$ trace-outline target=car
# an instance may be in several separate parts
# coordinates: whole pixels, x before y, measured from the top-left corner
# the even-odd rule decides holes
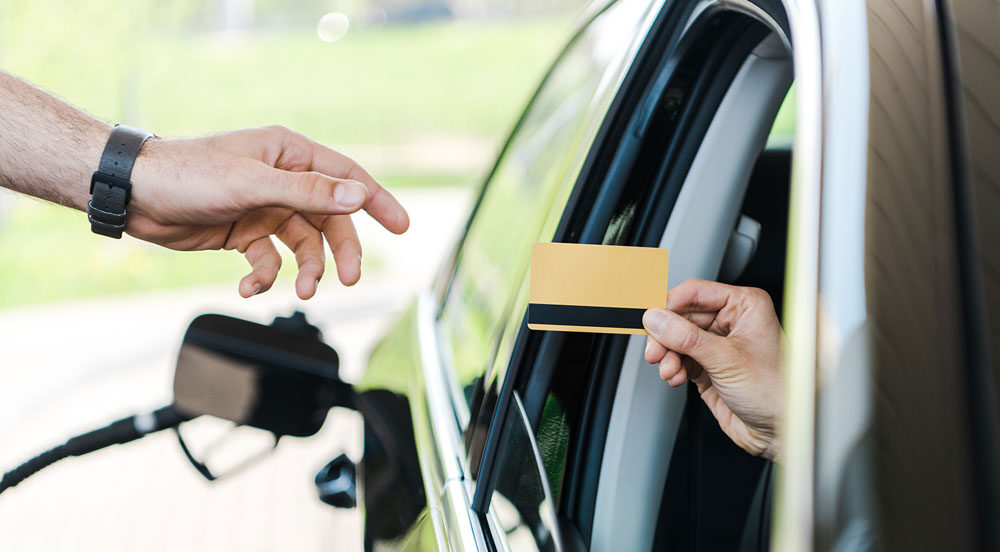
[[[619,0],[591,3],[510,135],[470,214],[467,226],[437,278],[372,352],[355,405],[365,418],[358,485],[368,550],[836,550],[1000,550],[1000,464],[997,409],[1000,351],[1000,9],[989,0],[919,2],[900,0]],[[670,389],[643,360],[644,336],[531,331],[525,324],[531,244],[548,241],[658,247],[670,250],[670,287],[694,276],[764,289],[775,303],[786,335],[784,453],[777,465],[752,456],[730,443],[691,385]],[[770,133],[782,104],[795,111],[794,140],[782,141]]]

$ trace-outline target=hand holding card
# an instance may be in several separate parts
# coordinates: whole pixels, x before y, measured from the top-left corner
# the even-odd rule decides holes
[[[636,247],[551,243],[536,243],[532,250],[528,320],[528,327],[533,330],[625,334],[645,334],[642,323],[643,312],[651,308],[665,308],[667,303],[668,252],[664,249]]]

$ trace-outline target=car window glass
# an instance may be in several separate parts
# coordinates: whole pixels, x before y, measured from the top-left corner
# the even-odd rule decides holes
[[[558,504],[570,441],[571,428],[567,416],[566,410],[556,395],[551,393],[547,398],[540,416],[536,434],[540,455],[554,500]]]
[[[513,396],[515,405],[508,412],[505,428],[504,446],[499,459],[497,485],[491,500],[491,505],[512,550],[554,551],[561,549],[553,499],[547,479],[543,475],[539,451],[531,435],[531,431],[519,395],[515,392]]]
[[[541,354],[536,362],[536,370],[540,371],[545,369],[542,364],[548,364],[554,375],[538,410],[533,406],[529,408],[531,420],[537,415],[536,437],[543,462],[557,505],[563,492],[563,483],[571,438],[579,438],[581,412],[586,392],[586,378],[593,366],[592,357],[597,354],[594,347],[596,339],[594,334],[570,333],[554,337],[561,352],[555,359]],[[538,392],[534,389],[528,389],[530,395]],[[536,402],[533,396],[531,402]]]
[[[458,261],[440,316],[440,328],[447,364],[452,365],[457,384],[471,405],[476,382],[497,359],[498,346],[508,319],[517,308],[516,295],[527,271],[531,243],[551,238],[542,234],[552,223],[551,213],[559,212],[580,169],[583,157],[610,102],[602,93],[620,76],[622,60],[630,45],[609,29],[622,29],[622,24],[638,20],[634,12],[643,5],[637,2],[619,2],[600,15],[571,45],[546,80],[509,143],[488,184],[459,252]]]

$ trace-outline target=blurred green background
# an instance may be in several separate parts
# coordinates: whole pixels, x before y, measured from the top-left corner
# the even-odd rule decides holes
[[[199,135],[239,127],[280,123],[355,157],[390,189],[478,185],[494,155],[549,64],[563,44],[581,2],[564,0],[476,2],[269,0],[86,0],[0,0],[0,67],[50,91],[106,121],[130,123],[168,137]],[[248,271],[242,258],[234,252],[177,253],[146,245],[128,237],[117,243],[89,234],[84,214],[0,192],[0,308],[96,295],[155,290],[237,280]],[[331,43],[320,39],[318,23],[327,12],[342,12],[350,23],[344,35]],[[366,267],[377,268],[378,256],[367,256]],[[343,32],[344,28],[326,29],[328,40]],[[293,273],[294,263],[284,263],[283,277]]]

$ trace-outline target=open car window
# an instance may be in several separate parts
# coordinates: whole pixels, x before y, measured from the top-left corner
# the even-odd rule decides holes
[[[693,29],[698,33],[678,48],[680,64],[658,59],[664,78],[650,77],[646,95],[622,126],[632,132],[613,143],[611,167],[580,230],[568,226],[566,233],[582,242],[665,247],[671,251],[671,286],[690,276],[717,277],[729,237],[743,214],[767,221],[768,257],[757,269],[779,299],[783,274],[790,149],[780,149],[762,158],[760,171],[753,170],[791,81],[791,63],[782,40],[753,21],[734,14],[707,14]],[[685,489],[664,493],[664,484],[678,432],[691,431],[690,417],[684,416],[685,392],[668,388],[642,360],[643,339],[601,335],[552,333],[541,336],[530,359],[530,374],[523,388],[525,408],[535,430],[541,456],[559,513],[588,545],[601,549],[611,545],[623,529],[635,536],[635,543],[653,543],[662,507],[660,497],[667,493],[675,503],[690,504],[695,498]],[[723,471],[730,465],[741,492],[739,503],[727,516],[727,542],[738,543],[762,470],[761,462],[742,462],[744,451],[725,449],[712,456]],[[742,205],[747,181],[757,171],[761,198],[777,190],[769,205]],[[789,123],[786,111],[771,142],[788,144]],[[701,445],[699,441],[679,440],[683,461]],[[699,470],[688,479],[704,477],[708,470]],[[708,503],[722,496],[702,493]],[[691,524],[708,532],[709,524]]]

